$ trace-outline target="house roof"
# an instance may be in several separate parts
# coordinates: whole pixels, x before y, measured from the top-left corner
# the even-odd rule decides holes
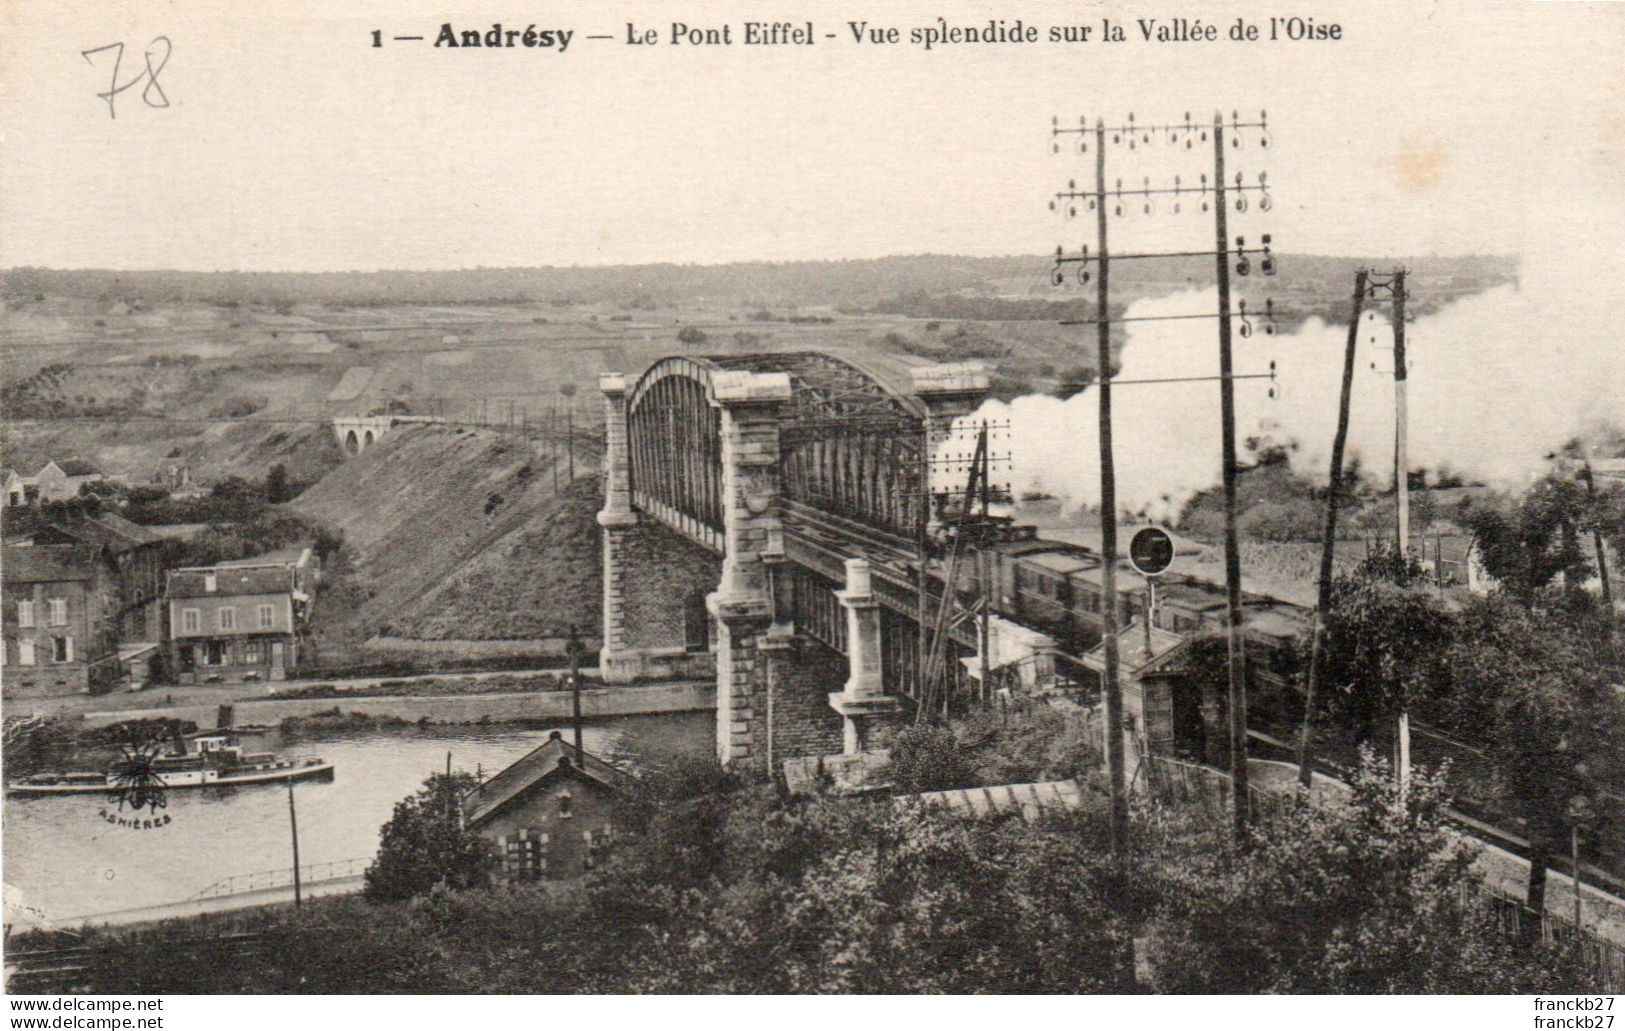
[[[92,578],[95,570],[95,552],[88,548],[76,545],[51,545],[47,546],[5,546],[0,557],[0,572],[5,583],[30,583],[84,581]]]
[[[1144,672],[1163,664],[1188,642],[1185,636],[1153,626],[1150,635],[1150,648],[1148,653],[1144,623],[1136,622],[1125,627],[1118,633],[1119,659],[1126,672],[1133,674]],[[1104,643],[1082,657],[1083,665],[1099,671],[1104,668]]]
[[[286,566],[298,564],[304,558],[310,547],[308,544],[299,544],[278,549],[253,557],[219,562],[215,568],[231,568],[276,565]]]
[[[63,532],[86,542],[105,546],[115,553],[123,553],[144,545],[159,543],[163,538],[146,528],[112,512],[104,512],[91,516],[86,516],[58,527]]]
[[[167,577],[167,594],[172,597],[207,597],[288,593],[293,588],[287,565],[272,566],[195,568],[170,571]],[[207,577],[211,572],[215,577],[215,590],[207,589]]]
[[[533,750],[465,796],[464,803],[467,825],[473,827],[483,822],[536,785],[556,775],[581,777],[617,791],[631,779],[628,774],[584,751],[581,754],[582,766],[575,766],[576,749],[555,730],[545,743]]]
[[[55,464],[65,476],[77,476],[100,475],[99,470],[89,462],[82,459],[74,458],[63,460]]]

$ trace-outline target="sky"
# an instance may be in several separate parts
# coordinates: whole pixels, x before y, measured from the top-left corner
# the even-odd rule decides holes
[[[989,3],[685,3],[483,5],[327,3],[90,3],[10,3],[0,10],[0,266],[311,270],[857,258],[929,252],[980,255],[1045,252],[1083,231],[1057,222],[1045,202],[1070,177],[1091,173],[1090,158],[1049,153],[1051,118],[1136,116],[1143,123],[1268,110],[1273,143],[1266,166],[1276,199],[1269,227],[1281,250],[1376,257],[1477,252],[1517,255],[1560,268],[1614,258],[1625,235],[1625,4],[1544,3],[1267,5],[1223,3],[999,3],[995,17],[1037,25],[1086,24],[1197,16],[1221,26],[1288,13],[1342,26],[1342,42],[964,45],[925,50],[905,42],[909,26],[987,23]],[[667,44],[671,21],[716,25],[769,17],[816,25],[813,47],[698,47]],[[434,35],[449,16],[457,28],[571,28],[569,49],[439,49],[392,35]],[[149,107],[134,87],[105,104],[110,51],[86,59],[81,51],[125,41],[123,79],[133,76],[158,35],[173,47],[158,76],[169,107]],[[901,27],[904,44],[881,47],[850,43],[847,20]],[[627,23],[659,31],[657,46],[626,46]],[[1201,171],[1171,159],[1154,174]]]

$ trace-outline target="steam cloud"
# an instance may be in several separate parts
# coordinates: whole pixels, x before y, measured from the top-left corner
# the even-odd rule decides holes
[[[1625,350],[1616,343],[1619,319],[1603,296],[1551,291],[1540,285],[1546,269],[1527,269],[1521,285],[1505,285],[1461,300],[1408,326],[1410,468],[1448,469],[1512,490],[1540,473],[1545,456],[1571,437],[1603,424],[1625,425]],[[1119,508],[1125,513],[1172,521],[1191,494],[1220,482],[1220,392],[1216,382],[1118,386],[1113,392],[1113,428]],[[1296,446],[1290,458],[1294,470],[1323,484],[1327,479],[1347,327],[1311,319],[1292,334],[1263,335],[1256,317],[1251,337],[1233,339],[1236,374],[1264,373],[1276,361],[1278,397],[1269,399],[1269,380],[1236,382],[1237,441],[1244,461],[1248,437]],[[1072,506],[1099,506],[1097,390],[1092,387],[1065,401],[1042,395],[985,404],[973,418],[1009,420],[1013,490],[1053,494]],[[1394,434],[1393,337],[1385,306],[1361,319],[1347,451],[1377,483],[1391,482]],[[1217,336],[1212,320],[1131,323],[1117,381],[1218,375]],[[1132,317],[1215,311],[1216,292],[1208,289],[1135,302],[1126,313]],[[1080,336],[1080,353],[1093,355],[1094,340]]]

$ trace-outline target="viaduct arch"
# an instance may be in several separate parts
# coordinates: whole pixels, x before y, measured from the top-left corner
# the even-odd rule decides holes
[[[717,750],[723,763],[762,771],[787,759],[840,751],[853,755],[883,738],[909,704],[918,667],[917,538],[931,517],[927,446],[986,397],[989,373],[981,363],[859,362],[824,352],[661,358],[634,381],[618,373],[600,377],[606,416],[605,502],[597,518],[603,533],[604,583],[602,673],[610,683],[714,668],[718,689]],[[702,619],[707,647],[698,648]]]

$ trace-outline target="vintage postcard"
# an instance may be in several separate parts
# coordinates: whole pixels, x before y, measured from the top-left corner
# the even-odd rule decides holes
[[[104,1026],[162,1027],[170,997],[242,995],[1157,995],[1115,1017],[1178,1023],[1176,996],[1500,996],[1508,1027],[1607,1027],[1625,976],[1625,283],[1625,3],[786,3],[76,3],[0,0],[0,463],[3,467],[3,890],[7,1020],[54,1019],[117,995]],[[440,1020],[522,1016],[512,1009],[434,1010]],[[295,999],[272,999],[254,1020],[291,1020]],[[28,1018],[23,999],[79,998]]]

